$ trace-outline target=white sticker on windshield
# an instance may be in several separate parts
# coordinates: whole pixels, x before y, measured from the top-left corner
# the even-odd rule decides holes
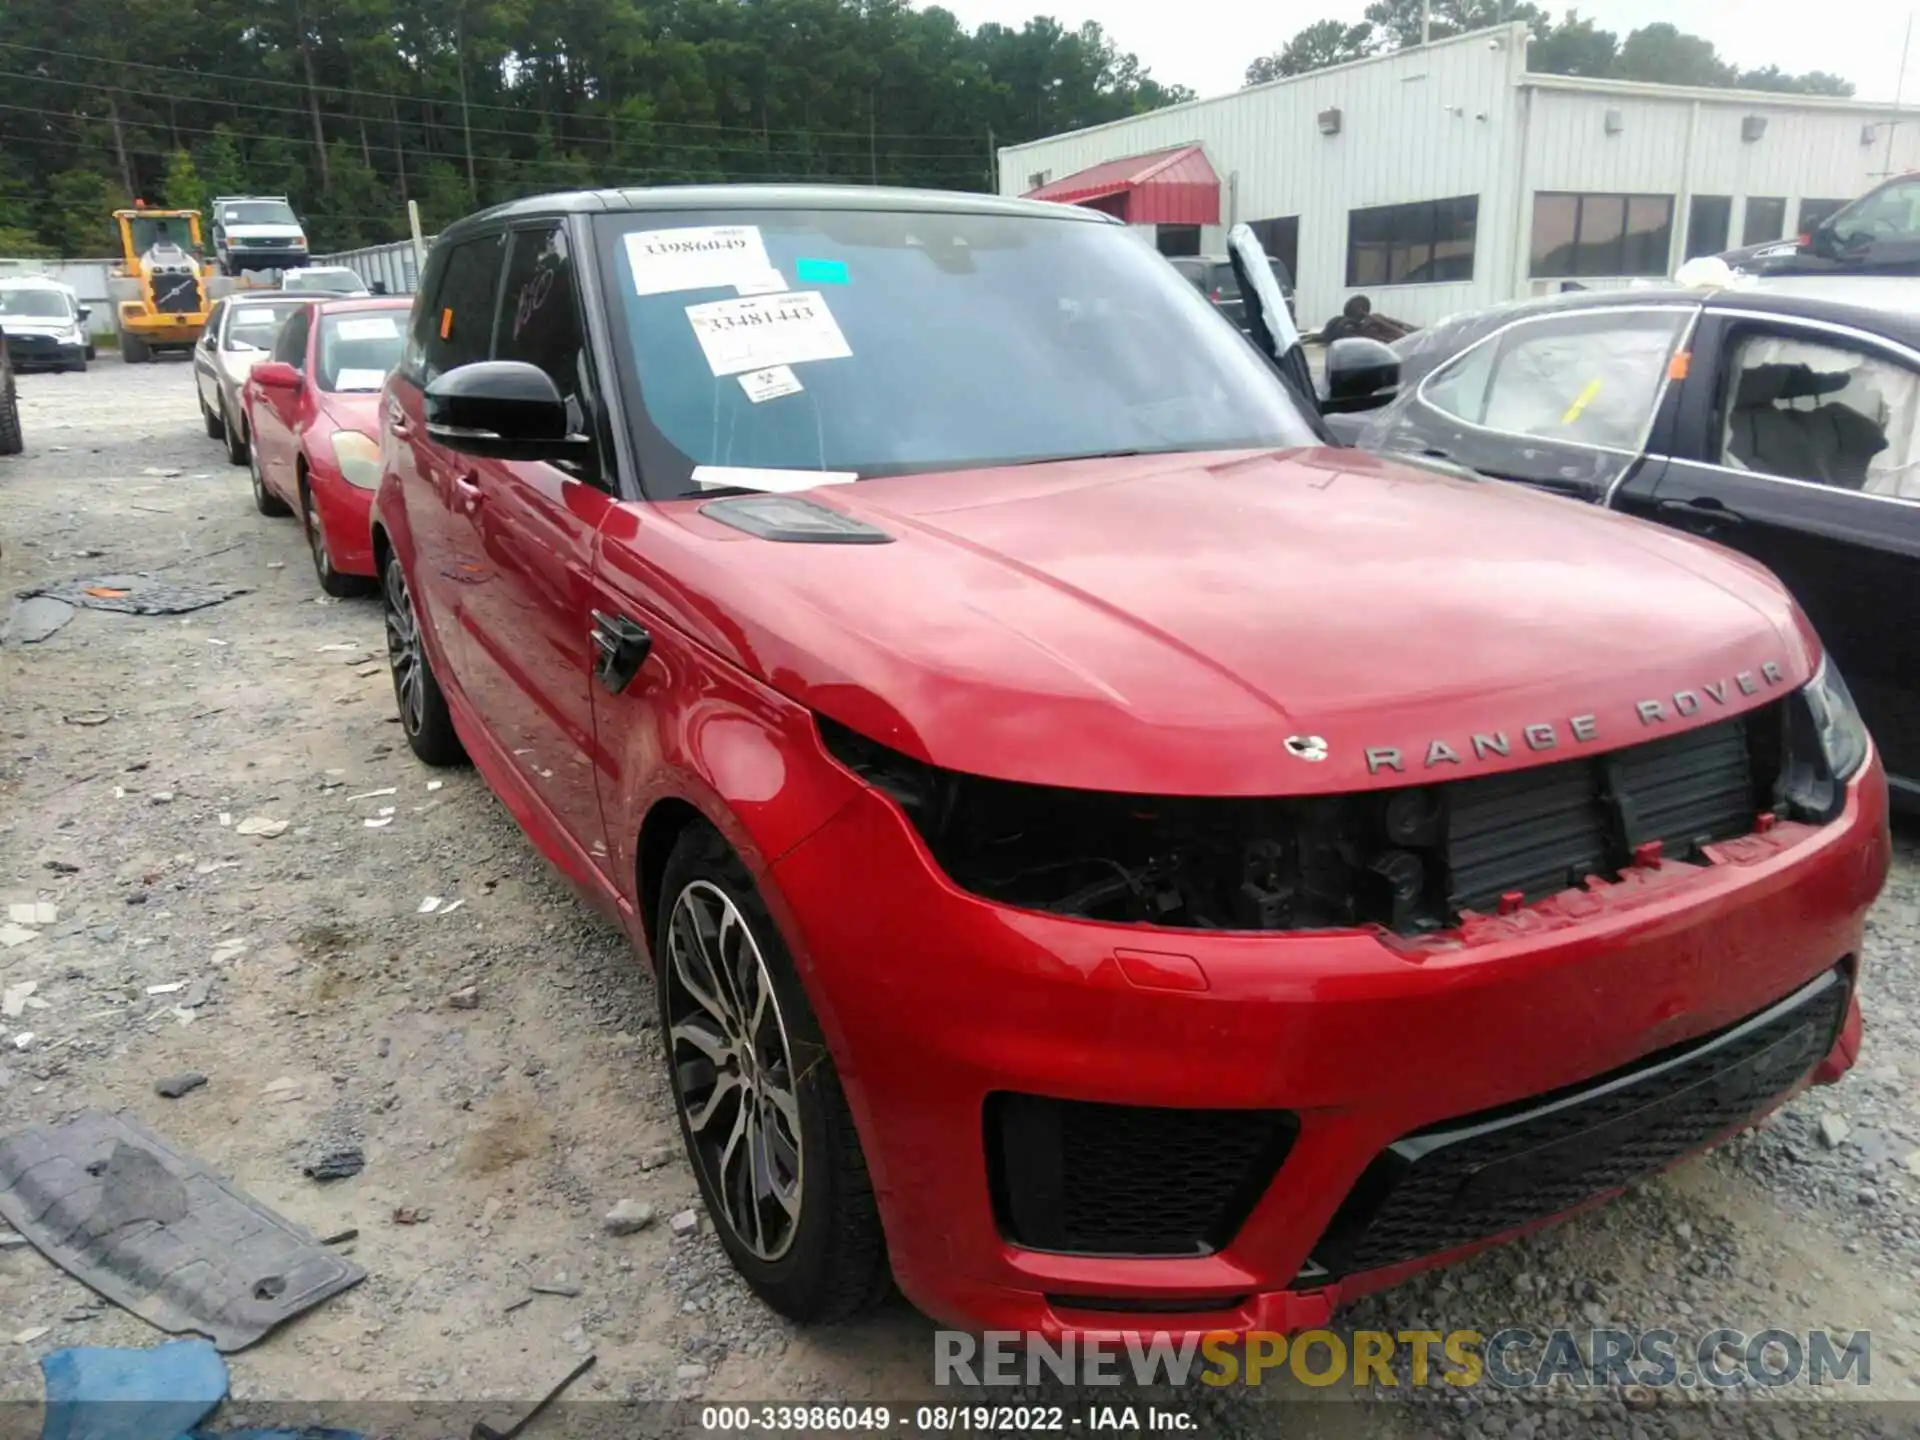
[[[335,391],[377,391],[383,385],[387,372],[369,368],[347,368],[339,371],[335,379]]]
[[[744,278],[764,276],[772,268],[758,226],[697,226],[631,233],[624,237],[636,295],[644,296],[684,290],[730,286]]]
[[[770,269],[761,274],[740,277],[733,282],[736,293],[742,296],[784,292],[788,288],[783,274],[777,269]]]
[[[400,332],[394,315],[377,315],[368,317],[342,317],[335,323],[335,335],[341,340],[357,340],[398,338]]]
[[[792,493],[824,485],[849,483],[858,479],[857,472],[792,470],[721,466],[696,466],[691,474],[694,483],[704,489],[740,488],[769,493]]]
[[[755,404],[801,392],[804,388],[789,366],[781,365],[739,375],[739,382],[748,399]]]
[[[713,374],[721,376],[810,361],[851,357],[852,352],[825,301],[818,292],[800,292],[781,296],[744,298],[689,306],[686,312]]]

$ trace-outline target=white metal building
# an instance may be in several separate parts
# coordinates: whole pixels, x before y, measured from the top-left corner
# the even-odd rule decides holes
[[[1296,277],[1302,327],[1317,327],[1360,292],[1383,314],[1425,325],[1461,309],[1578,284],[1599,289],[1671,274],[1684,259],[1796,233],[1890,174],[1920,169],[1920,110],[1822,98],[1567,78],[1526,71],[1526,26],[1516,23],[1000,150],[999,192],[1088,204],[1152,228],[1163,253],[1222,255],[1226,226],[1246,220]]]

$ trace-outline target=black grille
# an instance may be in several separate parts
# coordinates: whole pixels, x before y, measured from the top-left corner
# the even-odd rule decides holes
[[[1666,858],[1689,859],[1700,845],[1749,833],[1758,807],[1747,720],[1743,717],[1630,749],[1489,778],[1454,782],[1441,787],[1447,806],[1445,857],[1450,910],[1486,910],[1512,892],[1531,900],[1582,883],[1588,875],[1612,875],[1630,862],[1637,846],[1659,840]],[[1778,724],[1776,711],[1761,712]]]
[[[1461,1246],[1558,1213],[1657,1171],[1751,1117],[1789,1090],[1829,1051],[1846,1011],[1849,988],[1844,971],[1836,969],[1754,1017],[1704,1041],[1695,1041],[1578,1087],[1429,1128],[1393,1144],[1371,1163],[1316,1247],[1302,1283],[1380,1268]]]
[[[197,277],[191,275],[165,274],[152,276],[151,283],[155,309],[164,313],[195,313],[201,308],[200,285]]]
[[[1285,1111],[1199,1110],[1108,1105],[1002,1092],[987,1098],[984,1135],[997,1220],[1008,1239],[1027,1248],[1057,1252],[1133,1256],[1197,1255],[1215,1251],[1231,1239],[1273,1177],[1298,1131],[1297,1117]]]

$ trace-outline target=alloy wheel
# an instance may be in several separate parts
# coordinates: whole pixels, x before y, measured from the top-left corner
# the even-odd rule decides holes
[[[767,965],[750,928],[732,899],[716,885],[700,879],[682,889],[669,920],[666,961],[661,977],[667,1014],[670,1070],[695,1153],[713,1193],[721,1197],[724,1222],[741,1244],[765,1262],[779,1260],[792,1245],[801,1217],[803,1147],[793,1052]]]
[[[387,564],[384,591],[384,606],[389,658],[402,722],[409,734],[417,734],[424,724],[426,698],[419,630],[408,587],[397,557]]]

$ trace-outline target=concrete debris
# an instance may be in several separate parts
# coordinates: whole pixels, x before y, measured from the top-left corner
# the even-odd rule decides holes
[[[37,644],[49,638],[67,624],[76,612],[77,607],[57,598],[38,596],[16,602],[0,634],[0,644]]]
[[[1845,1119],[1837,1114],[1830,1112],[1821,1116],[1819,1123],[1819,1136],[1824,1147],[1828,1149],[1836,1149],[1845,1142],[1851,1132],[1851,1127]]]
[[[37,981],[24,981],[8,987],[0,995],[0,1014],[9,1019],[18,1018],[23,1014],[28,1000],[37,989]]]
[[[44,902],[23,903],[13,903],[8,906],[8,919],[15,924],[42,926],[56,923],[59,911],[55,904]]]
[[[450,1008],[462,1010],[472,1010],[479,1007],[479,992],[476,986],[467,986],[455,991],[448,996],[447,1003]]]
[[[43,1325],[29,1327],[15,1333],[11,1338],[13,1345],[28,1345],[50,1333],[52,1327]]]
[[[365,1159],[363,1151],[357,1146],[333,1146],[322,1150],[302,1169],[305,1176],[318,1182],[324,1182],[347,1178],[358,1174],[364,1169]]]
[[[38,938],[38,932],[12,923],[0,925],[0,946],[11,949]]]
[[[603,1218],[603,1228],[611,1235],[624,1236],[636,1233],[652,1224],[655,1217],[654,1207],[648,1203],[629,1199],[620,1200]]]
[[[397,787],[388,786],[344,797],[350,802],[371,798],[379,798],[397,794]],[[392,813],[390,808],[379,813]]]
[[[21,1032],[13,1037],[12,1043],[15,1049],[23,1052],[31,1048],[37,1038],[34,1032]]]
[[[164,1078],[156,1082],[154,1086],[155,1093],[164,1098],[178,1099],[207,1084],[207,1076],[198,1072],[189,1071]]]
[[[669,1222],[670,1231],[676,1238],[685,1238],[696,1234],[700,1228],[700,1218],[697,1210],[687,1209],[674,1215]]]
[[[162,996],[177,993],[186,988],[186,982],[169,982],[148,986],[145,993],[149,996]]]
[[[432,914],[440,908],[442,903],[441,897],[435,896],[428,896],[423,898],[417,909],[417,914]]]
[[[289,822],[255,814],[242,820],[234,827],[237,834],[245,836],[255,836],[263,838],[274,838],[285,832],[289,826]]]

